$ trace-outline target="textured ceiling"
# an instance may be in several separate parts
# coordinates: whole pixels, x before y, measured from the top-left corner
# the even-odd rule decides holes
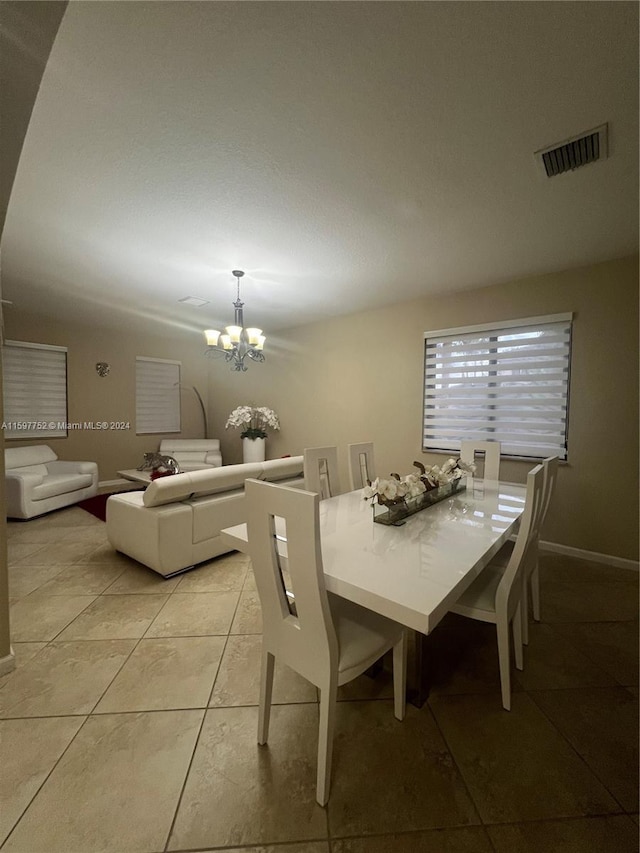
[[[474,287],[618,257],[638,250],[638,8],[636,3],[235,2],[71,3],[61,24],[32,115],[10,201],[2,246],[3,296],[14,301],[12,311],[29,310],[85,317],[98,306],[153,315],[194,329],[230,323],[235,289],[232,268],[244,269],[245,320],[269,330],[414,297]],[[610,126],[610,159],[550,180],[541,175],[532,152],[605,122]],[[206,298],[210,304],[198,309],[176,303],[185,295]]]

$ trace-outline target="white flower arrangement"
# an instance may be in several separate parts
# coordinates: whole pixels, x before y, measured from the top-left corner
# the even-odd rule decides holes
[[[279,430],[280,426],[278,417],[274,411],[267,407],[240,406],[233,410],[229,416],[225,425],[226,430],[230,427],[235,428],[242,428],[241,438],[267,438],[267,427],[274,430]]]
[[[419,462],[412,463],[419,471],[400,477],[397,473],[392,473],[389,479],[378,478],[367,485],[363,490],[363,498],[386,506],[392,506],[403,503],[409,498],[417,497],[425,492],[456,481],[466,474],[473,474],[476,469],[475,463],[467,463],[459,459],[451,458],[440,467],[436,465],[427,468]]]

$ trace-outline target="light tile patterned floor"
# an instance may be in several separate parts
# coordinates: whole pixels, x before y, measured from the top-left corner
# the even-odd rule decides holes
[[[391,677],[386,667],[374,681],[366,676],[341,690],[336,733],[332,793],[328,808],[320,809],[314,798],[318,713],[316,689],[285,667],[277,671],[269,747],[257,748],[256,739],[261,614],[250,565],[240,553],[221,557],[169,582],[109,549],[104,524],[77,507],[24,523],[9,523],[11,619],[18,668],[0,680],[0,848],[3,853],[146,853],[225,850],[240,853],[535,853],[542,851],[625,853],[638,850],[638,574],[550,554],[542,557],[543,623],[532,625],[524,672],[515,674],[512,713],[501,709],[495,637],[492,627],[448,616],[432,636],[433,688],[429,702],[421,710],[410,706],[403,724],[393,719]]]

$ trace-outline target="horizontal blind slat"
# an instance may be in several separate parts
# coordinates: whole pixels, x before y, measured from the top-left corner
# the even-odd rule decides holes
[[[136,360],[136,434],[147,434],[180,432],[180,363],[174,362],[148,360],[138,356]]]
[[[531,320],[501,328],[476,330],[456,330],[455,334],[438,337],[425,335],[423,449],[458,450],[463,439],[480,440],[489,438],[501,442],[501,452],[507,455],[529,455],[545,458],[550,448],[562,458],[566,458],[566,443],[571,323],[564,317],[537,325]]]
[[[60,429],[57,424],[67,424],[67,354],[65,349],[53,349],[35,344],[24,346],[19,342],[7,342],[3,348],[3,395],[4,419],[6,424],[5,437],[9,439],[63,437],[67,435],[66,426]],[[40,429],[22,429],[18,426],[33,423],[54,424]]]

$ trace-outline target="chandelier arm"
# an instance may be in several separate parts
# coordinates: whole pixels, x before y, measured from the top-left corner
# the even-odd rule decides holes
[[[208,346],[204,351],[205,355],[209,358],[217,358],[226,355],[226,351],[222,349],[217,346]]]

